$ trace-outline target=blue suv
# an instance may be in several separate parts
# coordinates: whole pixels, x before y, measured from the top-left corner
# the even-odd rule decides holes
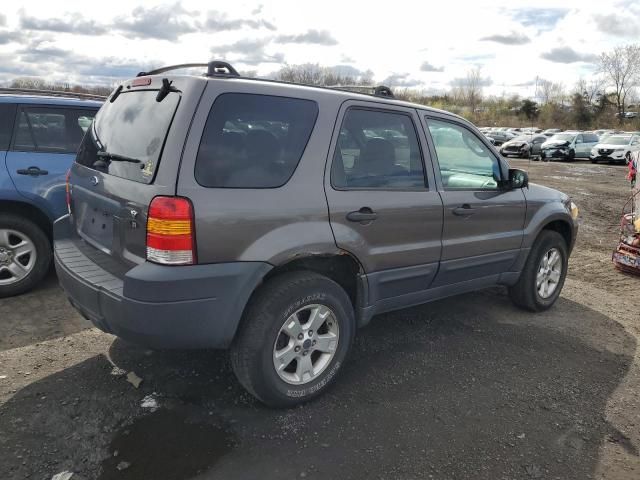
[[[12,93],[0,93],[0,298],[20,294],[33,288],[48,271],[52,256],[52,225],[54,220],[67,213],[65,194],[66,173],[74,160],[77,148],[102,102],[65,92],[65,96]]]

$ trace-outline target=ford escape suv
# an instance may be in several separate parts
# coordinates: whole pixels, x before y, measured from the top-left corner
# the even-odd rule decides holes
[[[67,213],[65,198],[65,176],[75,158],[77,149],[88,127],[101,104],[100,97],[69,92],[36,92],[29,90],[2,88],[0,92],[0,298],[19,294],[34,288],[50,269],[52,257],[52,227],[54,220]]]
[[[511,169],[474,125],[450,113],[395,100],[388,88],[378,87],[372,95],[241,77],[225,62],[211,62],[204,76],[173,75],[170,68],[147,72],[118,86],[102,107],[80,148],[69,177],[69,213],[55,223],[55,263],[61,284],[73,305],[101,330],[152,348],[229,348],[236,377],[253,395],[270,406],[288,407],[320,395],[333,382],[345,360],[357,330],[377,314],[491,286],[507,285],[514,303],[535,312],[549,308],[560,295],[577,230],[577,208],[564,193],[529,183],[525,172]]]

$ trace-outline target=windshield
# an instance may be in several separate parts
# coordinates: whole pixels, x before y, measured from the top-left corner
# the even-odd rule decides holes
[[[575,138],[575,134],[556,134],[550,139],[552,140],[565,141],[571,141]]]
[[[121,93],[113,103],[107,100],[96,116],[93,128],[89,129],[90,134],[86,135],[76,158],[77,163],[108,174],[144,183],[150,183],[153,179],[170,125],[181,97],[176,92],[169,95],[160,102],[156,101],[157,89]]]
[[[631,137],[611,136],[606,138],[606,142],[607,144],[616,145],[627,145],[630,141]]]

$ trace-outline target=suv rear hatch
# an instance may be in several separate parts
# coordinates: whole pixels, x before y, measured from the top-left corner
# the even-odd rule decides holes
[[[175,196],[177,178],[182,149],[199,99],[206,85],[206,79],[176,76],[172,77],[149,76],[137,78],[118,87],[100,110],[84,138],[69,177],[69,202],[72,240],[84,253],[113,274],[120,276],[130,268],[146,260],[146,228],[148,207],[155,196]]]

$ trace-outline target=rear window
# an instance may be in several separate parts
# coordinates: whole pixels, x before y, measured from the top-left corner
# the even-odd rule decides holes
[[[314,127],[318,112],[317,103],[309,100],[251,94],[238,94],[230,93],[221,95],[215,101],[209,114],[198,151],[195,168],[195,179],[200,185],[213,188],[276,188],[285,184],[296,169]]]
[[[167,134],[180,99],[179,93],[171,93],[160,102],[156,102],[157,90],[144,90],[140,91],[121,93],[113,103],[107,101],[97,114],[92,128],[89,128],[80,147],[76,161],[84,166],[116,176],[143,183],[150,183],[153,179],[164,145]]]

